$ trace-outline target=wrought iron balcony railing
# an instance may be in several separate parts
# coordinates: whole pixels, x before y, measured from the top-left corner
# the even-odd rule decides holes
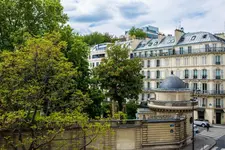
[[[178,106],[176,107],[183,106],[192,106],[192,103],[191,101],[163,101],[156,100],[152,101],[149,101],[151,105],[151,103],[154,105],[169,106]],[[193,104],[195,105],[199,104],[198,103],[196,100]]]
[[[192,54],[206,53],[219,52],[217,53],[221,52],[225,52],[225,47],[217,47],[215,48],[207,48],[193,49],[191,52],[187,50],[184,50],[182,54],[180,54],[180,52],[178,51],[174,52],[170,52],[169,50],[166,52],[154,53],[153,55],[152,53],[144,55],[137,55],[133,57],[146,58],[157,57],[162,56],[166,56],[179,55]]]
[[[194,95],[198,94],[196,95],[200,94],[203,95],[201,94],[208,95],[224,95],[225,93],[225,91],[223,90],[204,90],[200,91],[196,92],[198,93],[194,92]]]

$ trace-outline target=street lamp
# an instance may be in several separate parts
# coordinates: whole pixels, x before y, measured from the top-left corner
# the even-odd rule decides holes
[[[192,150],[194,150],[194,137],[195,133],[194,128],[194,106],[197,101],[197,97],[194,96],[195,92],[197,94],[201,91],[198,89],[193,89],[193,99],[190,100],[192,104]]]

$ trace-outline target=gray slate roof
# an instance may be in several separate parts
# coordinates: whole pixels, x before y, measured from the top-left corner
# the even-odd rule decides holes
[[[223,40],[216,36],[208,32],[204,32],[200,31],[201,32],[184,33],[184,34],[177,43],[176,39],[175,41],[175,36],[167,36],[163,39],[160,42],[158,39],[154,39],[146,41],[142,41],[139,45],[135,50],[139,50],[152,49],[157,48],[170,47],[183,45],[190,44],[195,44],[205,42],[224,42],[225,44],[225,40]]]

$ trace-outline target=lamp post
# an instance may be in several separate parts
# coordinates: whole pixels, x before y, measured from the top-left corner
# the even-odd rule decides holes
[[[197,95],[200,91],[200,89],[193,89],[193,99],[191,99],[192,107],[192,150],[194,150],[194,137],[195,133],[194,128],[194,105],[197,100],[197,97],[194,96],[195,92]]]

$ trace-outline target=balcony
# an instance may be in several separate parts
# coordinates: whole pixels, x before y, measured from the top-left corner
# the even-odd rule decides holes
[[[224,54],[225,50],[225,47],[218,47],[214,48],[204,48],[196,49],[192,49],[192,51],[185,50],[184,49],[183,54],[181,54],[178,52],[174,52],[172,53],[168,51],[169,52],[164,52],[152,54],[143,55],[137,56],[135,56],[133,57],[146,58],[158,57],[163,56],[170,56],[185,55],[195,54],[206,53],[219,53],[223,52]]]
[[[215,79],[221,79],[221,76],[216,76]]]
[[[148,107],[149,105],[149,107],[155,109],[153,108],[158,109],[162,109],[177,110],[191,110],[193,106],[191,105],[194,104],[194,109],[198,108],[198,103],[197,101],[193,103],[190,101],[163,101],[155,100],[153,101],[149,101]]]
[[[195,75],[194,74],[193,79],[197,79],[198,77],[199,76]]]
[[[201,104],[203,105],[199,105],[199,107],[206,107],[208,105],[205,104]]]
[[[201,91],[197,92],[199,93],[194,93],[194,95],[225,95],[225,91],[223,90],[205,90]]]
[[[202,75],[202,79],[207,79],[207,75]]]
[[[216,108],[223,108],[223,105],[219,104],[218,105],[217,103]]]
[[[216,65],[220,65],[222,63],[220,62],[215,62]]]

